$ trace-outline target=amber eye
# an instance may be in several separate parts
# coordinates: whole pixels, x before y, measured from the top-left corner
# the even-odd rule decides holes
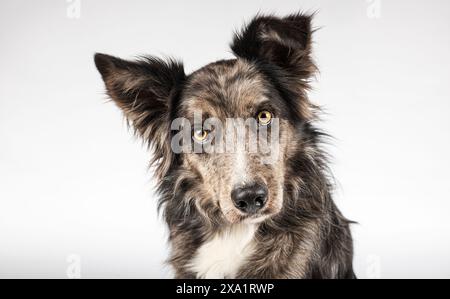
[[[204,142],[207,138],[209,134],[209,132],[205,130],[201,129],[196,129],[195,131],[194,129],[193,135],[194,139],[199,142]]]
[[[270,124],[272,120],[272,113],[268,111],[260,111],[258,115],[258,121],[260,125],[262,125],[266,126]]]

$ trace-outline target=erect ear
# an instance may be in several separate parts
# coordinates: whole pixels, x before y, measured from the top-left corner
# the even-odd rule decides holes
[[[136,133],[153,147],[155,154],[155,161],[162,159],[159,169],[161,176],[168,166],[171,154],[170,147],[170,110],[171,102],[177,95],[185,79],[183,65],[171,60],[167,62],[151,57],[146,57],[136,61],[128,61],[103,54],[95,54],[95,63],[105,83],[107,92],[111,98],[123,111],[128,121],[132,124]]]
[[[306,105],[307,101],[305,92],[309,87],[309,80],[317,70],[315,65],[311,56],[312,32],[312,15],[307,15],[299,13],[282,18],[271,16],[257,16],[239,33],[235,34],[231,47],[236,56],[242,58],[252,61],[260,62],[264,64],[273,66],[277,71],[277,79],[290,91],[306,99],[300,105]],[[307,107],[303,107],[303,114],[307,113]]]
[[[296,75],[305,79],[309,78],[315,70],[315,66],[311,59],[312,25],[311,26],[312,15],[295,14],[283,18],[279,18],[271,16],[257,16],[239,33],[235,35],[231,48],[237,56],[251,60],[261,60],[289,70]]]

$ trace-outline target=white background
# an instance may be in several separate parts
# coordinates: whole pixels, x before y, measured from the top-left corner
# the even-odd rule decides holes
[[[112,103],[106,103],[101,79],[94,66],[92,56],[97,51],[129,58],[139,54],[168,55],[183,59],[188,73],[214,60],[232,57],[228,47],[233,31],[259,11],[286,14],[301,10],[318,11],[314,26],[322,28],[315,34],[315,54],[320,70],[311,99],[327,111],[322,124],[336,139],[330,150],[334,158],[333,169],[339,183],[335,199],[347,217],[360,223],[353,227],[355,243],[355,268],[359,277],[406,278],[450,277],[450,117],[450,3],[445,0],[423,1],[401,0],[291,1],[140,1],[82,0],[80,18],[66,11],[71,4],[63,0],[1,0],[0,9],[0,277],[65,277],[72,253],[81,258],[81,277],[144,277],[148,278],[171,277],[170,269],[162,264],[167,254],[166,228],[157,215],[151,172],[147,170],[149,155],[128,131],[120,113]],[[379,3],[382,7],[379,14],[374,10]]]

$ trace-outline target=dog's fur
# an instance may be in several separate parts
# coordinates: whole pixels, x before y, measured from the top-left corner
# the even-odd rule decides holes
[[[299,13],[282,18],[258,15],[239,33],[235,35],[231,47],[237,59],[212,63],[189,75],[185,74],[182,64],[173,60],[165,61],[149,56],[136,61],[128,61],[102,54],[95,55],[95,62],[105,82],[108,94],[123,111],[137,133],[152,147],[161,196],[160,205],[169,228],[172,250],[169,262],[175,269],[177,278],[355,278],[352,267],[352,240],[348,222],[333,203],[326,156],[320,146],[323,135],[313,124],[317,117],[317,108],[306,98],[310,79],[317,70],[311,56],[312,16]],[[261,163],[261,156],[241,151],[233,154],[202,154],[188,153],[176,154],[171,150],[170,141],[174,133],[171,129],[171,121],[179,117],[190,119],[195,111],[221,119],[253,117],[260,109],[269,110],[280,119],[280,147],[281,159],[270,165]],[[269,195],[265,210],[250,219],[233,206],[230,195],[236,185],[256,182],[261,182],[267,187]]]

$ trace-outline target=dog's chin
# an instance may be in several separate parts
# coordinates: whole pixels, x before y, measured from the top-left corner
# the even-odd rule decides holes
[[[254,215],[250,217],[245,218],[242,222],[246,224],[260,224],[269,219],[274,215],[267,214],[269,215]]]
[[[230,210],[223,213],[228,223],[233,224],[259,224],[275,216],[278,212],[276,211],[271,211],[267,209],[264,210],[259,213],[251,215],[248,215],[244,214],[236,209],[234,209],[230,211]]]

